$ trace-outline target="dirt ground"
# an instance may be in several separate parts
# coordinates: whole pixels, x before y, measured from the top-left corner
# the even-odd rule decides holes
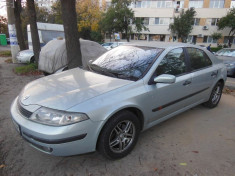
[[[105,159],[97,152],[79,156],[61,157],[51,156],[38,151],[33,148],[19,136],[14,127],[10,117],[10,106],[12,101],[20,92],[24,85],[39,77],[27,76],[16,76],[11,70],[17,65],[4,63],[2,58],[0,58],[0,176],[37,175],[76,176],[94,176],[98,175],[107,176],[165,176],[235,176],[235,97],[230,95],[224,94],[218,107],[214,109],[208,109],[202,106],[199,106],[181,114],[154,127],[142,133],[136,146],[132,153],[123,159],[112,161]]]

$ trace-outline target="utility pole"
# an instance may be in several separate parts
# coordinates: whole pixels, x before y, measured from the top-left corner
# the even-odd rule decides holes
[[[12,58],[13,63],[17,63],[16,56],[19,51],[19,47],[16,34],[15,22],[14,13],[14,0],[6,0],[7,11],[8,23],[8,27],[10,42]]]

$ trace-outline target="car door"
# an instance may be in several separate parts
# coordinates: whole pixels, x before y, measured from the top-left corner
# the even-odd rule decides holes
[[[203,101],[209,94],[210,96],[210,89],[213,84],[216,80],[217,74],[218,74],[218,70],[214,66],[213,68],[212,62],[206,53],[202,50],[197,48],[189,47],[185,49],[187,54],[188,55],[190,67],[190,71],[192,74],[192,81],[191,88],[195,95],[191,97],[192,101],[196,102]]]
[[[192,74],[188,70],[188,64],[183,48],[177,48],[172,50],[165,56],[157,67],[155,72],[151,79],[163,74],[170,74],[176,76],[176,82],[171,84],[161,83],[157,83],[157,84],[150,80],[150,85],[147,85],[147,88],[149,97],[148,101],[150,106],[149,105],[149,110],[152,114],[147,121],[150,123],[154,121],[164,117],[177,111],[187,106],[187,101],[185,101],[190,94],[192,93],[191,90]]]

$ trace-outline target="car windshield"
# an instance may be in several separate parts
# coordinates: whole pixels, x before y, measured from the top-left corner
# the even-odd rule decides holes
[[[216,52],[216,55],[223,56],[234,56],[235,55],[234,52],[235,54],[235,49],[221,49],[223,50],[218,50],[220,51]]]
[[[153,62],[157,56],[163,49],[150,47],[134,46],[120,46],[109,51],[101,56],[90,65],[90,67],[92,70],[106,75],[115,77],[123,79],[131,80],[135,81],[142,77]]]

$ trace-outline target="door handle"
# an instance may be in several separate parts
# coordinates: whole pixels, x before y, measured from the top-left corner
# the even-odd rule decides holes
[[[183,84],[185,86],[191,84],[191,81],[186,80]]]

